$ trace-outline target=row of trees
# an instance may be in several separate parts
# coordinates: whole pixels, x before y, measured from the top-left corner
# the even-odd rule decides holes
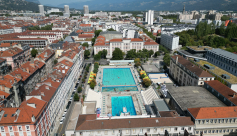
[[[150,58],[154,53],[154,51],[152,50],[148,50],[146,49],[140,50],[137,52],[136,53],[136,49],[132,49],[128,51],[127,50],[126,59],[140,58],[145,59],[146,58]]]
[[[91,42],[92,40],[92,46],[93,46],[97,37],[99,36],[100,32],[102,32],[102,30],[95,30],[94,33],[95,34],[94,38],[92,38]]]
[[[28,27],[28,30],[52,30],[53,24],[49,25],[44,26],[46,27],[41,27],[41,28],[38,26]]]
[[[94,60],[99,61],[101,58],[106,59],[107,54],[107,50],[103,49],[103,50],[98,52],[98,54],[94,55]]]

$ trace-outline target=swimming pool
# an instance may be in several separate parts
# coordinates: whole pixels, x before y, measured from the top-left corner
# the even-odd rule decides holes
[[[123,112],[123,107],[126,107],[127,108],[127,112],[129,112],[131,116],[132,115],[136,115],[136,113],[132,98],[131,96],[113,96],[112,98],[111,96],[112,112],[112,116],[120,116],[120,113]]]
[[[103,71],[103,80],[102,82],[103,86],[118,85],[133,85],[137,84],[135,82],[132,74],[130,68],[104,68]]]
[[[133,91],[138,91],[138,88],[135,86],[114,86],[112,87],[102,87],[102,92],[122,92],[126,90]]]

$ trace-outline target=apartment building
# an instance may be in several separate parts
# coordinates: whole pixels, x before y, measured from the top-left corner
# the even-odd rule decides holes
[[[5,59],[7,60],[7,64],[10,65],[11,65],[12,69],[18,68],[19,67],[24,63],[30,59],[30,47],[28,46],[20,47],[22,46],[12,46],[14,47],[7,49],[9,50],[4,51],[0,51],[0,58]]]
[[[74,47],[66,50],[73,52],[75,55],[68,56],[63,54],[61,58],[66,58],[58,61],[59,62],[52,73],[48,75],[46,79],[36,85],[31,93],[27,95],[25,100],[21,104],[18,108],[0,108],[0,119],[1,135],[6,136],[10,135],[33,136],[42,136],[51,135],[54,128],[59,115],[62,113],[67,102],[66,102],[69,95],[73,89],[79,75],[82,69],[80,69],[84,59],[84,52],[81,46]]]
[[[18,43],[24,45],[24,44],[27,45],[31,45],[35,47],[36,48],[45,48],[48,44],[48,40],[44,38],[16,38],[12,37],[14,38],[3,38],[2,41],[4,43]]]
[[[53,70],[54,63],[55,57],[55,52],[51,49],[47,49],[45,50],[40,54],[36,56],[36,60],[38,60],[44,62],[46,66],[46,73],[45,73],[46,75],[52,72]]]
[[[194,133],[195,135],[214,136],[221,136],[225,135],[234,136],[237,134],[237,128],[236,124],[237,122],[236,107],[234,106],[230,106],[232,107],[215,107],[195,108],[188,108],[189,115],[191,116],[193,121],[195,122],[195,128]]]
[[[128,39],[124,38],[118,39],[112,39],[108,41],[107,42],[105,37],[100,35],[101,36],[98,36],[95,42],[94,47],[94,53],[97,54],[98,52],[103,50],[103,49],[107,50],[108,54],[107,53],[107,58],[112,58],[112,53],[115,49],[116,48],[120,48],[123,52],[128,53],[126,52],[132,49],[136,49],[136,51],[142,50],[143,49],[152,50],[155,52],[159,50],[159,45],[147,36],[144,35],[139,38],[132,38]]]
[[[232,53],[218,48],[215,49],[209,50],[208,50],[206,54],[207,61],[211,63],[228,72],[236,76],[237,76],[237,54]]]
[[[172,56],[170,62],[170,67],[169,72],[173,79],[177,81],[181,86],[202,86],[204,85],[204,81],[207,81],[214,80],[215,77],[200,68],[192,63],[188,60],[179,55],[174,55],[176,56]]]
[[[169,49],[169,50],[173,50],[171,51],[178,49],[179,47],[179,36],[172,34],[161,34],[161,40],[160,44]]]

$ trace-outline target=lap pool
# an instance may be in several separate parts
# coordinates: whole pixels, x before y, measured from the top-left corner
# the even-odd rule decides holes
[[[123,110],[124,107],[126,107],[128,113],[129,111],[130,115],[136,115],[136,113],[132,98],[131,96],[114,96],[112,97],[111,98],[112,112],[112,116],[120,116],[120,113],[124,113]]]
[[[126,92],[133,91],[138,91],[138,88],[135,86],[115,86],[111,87],[102,87],[102,92],[121,92],[128,91]]]
[[[103,80],[102,82],[103,86],[121,85],[133,85],[137,84],[135,82],[132,74],[130,68],[104,68],[103,71]]]

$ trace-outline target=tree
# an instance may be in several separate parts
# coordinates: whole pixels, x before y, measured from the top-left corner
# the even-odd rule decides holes
[[[160,56],[160,54],[158,50],[156,53],[155,51],[154,57],[157,58],[155,57]]]
[[[79,94],[80,93],[82,92],[82,87],[80,85],[77,90]]]
[[[85,79],[83,77],[82,82],[85,83]]]
[[[90,83],[90,88],[93,89],[94,89],[95,85],[96,87],[96,82],[94,78]]]
[[[75,93],[74,96],[74,101],[79,101],[79,97],[77,93]]]
[[[137,56],[136,49],[132,49],[128,51],[127,50],[126,58],[129,59],[135,58]]]
[[[143,80],[143,84],[145,87],[149,87],[151,84],[151,83],[150,79],[146,78],[144,79]]]
[[[153,50],[149,50],[148,54],[149,52],[149,57],[151,57],[154,53],[154,51]]]
[[[35,58],[38,53],[38,50],[34,49],[32,49],[31,52],[32,57],[34,57]]]
[[[88,49],[89,45],[87,42],[86,43],[85,41],[82,45],[83,47],[87,47]]]
[[[136,67],[141,66],[141,63],[140,62],[136,62],[135,65]]]
[[[168,66],[170,65],[170,56],[167,52],[163,58],[163,61],[167,67]]]
[[[54,60],[54,65],[58,63],[57,59]]]
[[[115,48],[115,49],[112,54],[112,60],[122,60],[123,58],[123,53],[119,48]]]
[[[221,18],[221,21],[225,21],[230,19],[230,17],[225,15],[224,14]]]
[[[106,58],[107,54],[107,50],[103,49],[103,50],[98,52],[99,55],[100,53],[101,58],[107,59]]]
[[[87,72],[89,72],[89,66],[87,66],[86,69]]]
[[[95,40],[96,38],[95,37],[91,39],[92,45],[93,46],[94,46]]]
[[[112,28],[106,30],[109,31],[117,31]]]
[[[140,58],[136,58],[134,61],[134,63],[140,62]]]
[[[101,30],[95,30],[94,35],[95,33],[95,37],[98,37],[101,31],[102,33],[102,30]]]
[[[145,76],[143,73],[141,76],[142,79],[146,77]]]
[[[99,61],[101,59],[101,55],[100,54],[96,54],[95,56],[94,54],[94,60]]]
[[[85,50],[84,55],[85,58],[88,58],[90,54],[90,51],[89,50]]]

